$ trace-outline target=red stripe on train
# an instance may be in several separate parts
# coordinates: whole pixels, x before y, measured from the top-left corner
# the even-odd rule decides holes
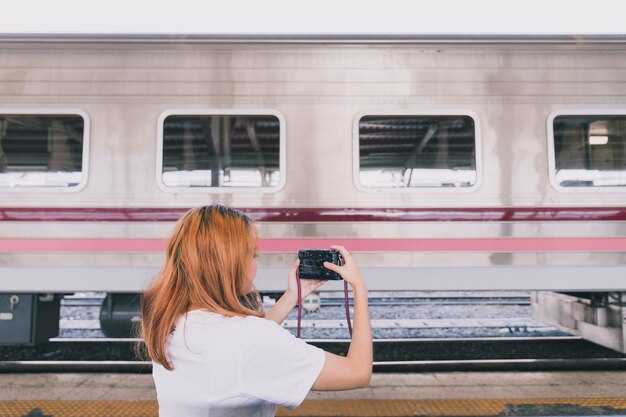
[[[315,239],[304,238],[300,239],[261,239],[258,251],[266,253],[289,253],[305,248],[327,248],[333,244],[342,245],[355,252],[555,252],[626,252],[626,238],[474,238],[452,239]],[[162,239],[0,239],[0,252],[5,253],[123,253],[164,252],[168,241]]]
[[[544,221],[626,221],[626,207],[548,207],[494,208],[484,208],[244,208],[240,210],[246,213],[256,221],[265,222],[377,222],[391,221],[395,222],[476,221],[521,222]],[[188,210],[184,208],[24,208],[6,207],[0,209],[0,221],[26,221],[30,222],[49,221],[102,222],[175,222]]]

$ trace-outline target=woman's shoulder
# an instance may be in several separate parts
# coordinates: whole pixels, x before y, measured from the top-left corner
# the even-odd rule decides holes
[[[282,340],[287,341],[295,337],[285,328],[273,321],[261,317],[253,316],[248,316],[242,321],[243,331],[247,338],[254,340],[263,339],[272,341],[272,343]]]
[[[217,324],[234,323],[243,321],[244,318],[236,316],[231,317],[220,314],[203,309],[198,309],[189,311],[180,318],[188,322],[186,323],[203,324],[210,325]]]
[[[275,322],[261,317],[253,316],[227,316],[202,309],[192,310],[183,315],[178,324],[180,325],[221,328],[223,329],[227,328],[233,330],[238,329],[246,335],[256,337],[266,337],[269,335],[276,337],[289,332]]]
[[[282,329],[282,327],[273,321],[262,317],[252,316],[228,316],[203,309],[190,310],[181,317],[188,322],[210,324],[233,324],[237,323],[246,327],[259,328],[275,328]]]
[[[282,327],[275,322],[271,320],[266,319],[262,317],[254,316],[248,316],[244,318],[243,323],[248,326],[254,327],[269,328],[275,328],[282,329]]]

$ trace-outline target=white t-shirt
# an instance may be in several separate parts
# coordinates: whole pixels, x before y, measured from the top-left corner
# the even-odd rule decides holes
[[[322,370],[325,360],[324,351],[297,338],[274,322],[253,316],[231,318],[201,310],[194,310],[181,317],[168,341],[167,352],[174,369],[169,371],[159,364],[153,363],[153,376],[156,386],[160,417],[274,417],[277,404],[287,408],[295,408],[302,402]]]

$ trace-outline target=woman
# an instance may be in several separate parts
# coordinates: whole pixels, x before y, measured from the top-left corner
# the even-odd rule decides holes
[[[372,365],[372,342],[367,300],[367,289],[355,263],[348,251],[340,246],[332,246],[345,258],[342,267],[325,262],[325,267],[337,272],[352,286],[354,293],[354,316],[353,337],[346,357],[334,355],[297,339],[279,325],[297,303],[296,285],[298,260],[289,271],[288,289],[271,310],[263,314],[259,294],[252,284],[257,270],[256,260],[257,233],[254,223],[244,214],[228,207],[214,205],[190,210],[178,221],[167,249],[165,266],[142,298],[142,334],[148,355],[153,360],[153,372],[161,417],[205,416],[218,417],[274,416],[276,404],[289,408],[296,408],[310,390],[342,390],[368,386],[371,377]],[[302,291],[304,297],[321,285],[322,281],[302,280]]]

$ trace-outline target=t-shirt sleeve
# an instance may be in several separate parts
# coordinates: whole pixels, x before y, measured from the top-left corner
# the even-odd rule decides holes
[[[255,317],[247,317],[242,336],[240,370],[241,386],[244,394],[277,404],[287,408],[295,408],[302,402],[322,370],[325,360],[325,354],[323,350],[308,344],[302,340],[295,337],[285,329],[272,321]]]

